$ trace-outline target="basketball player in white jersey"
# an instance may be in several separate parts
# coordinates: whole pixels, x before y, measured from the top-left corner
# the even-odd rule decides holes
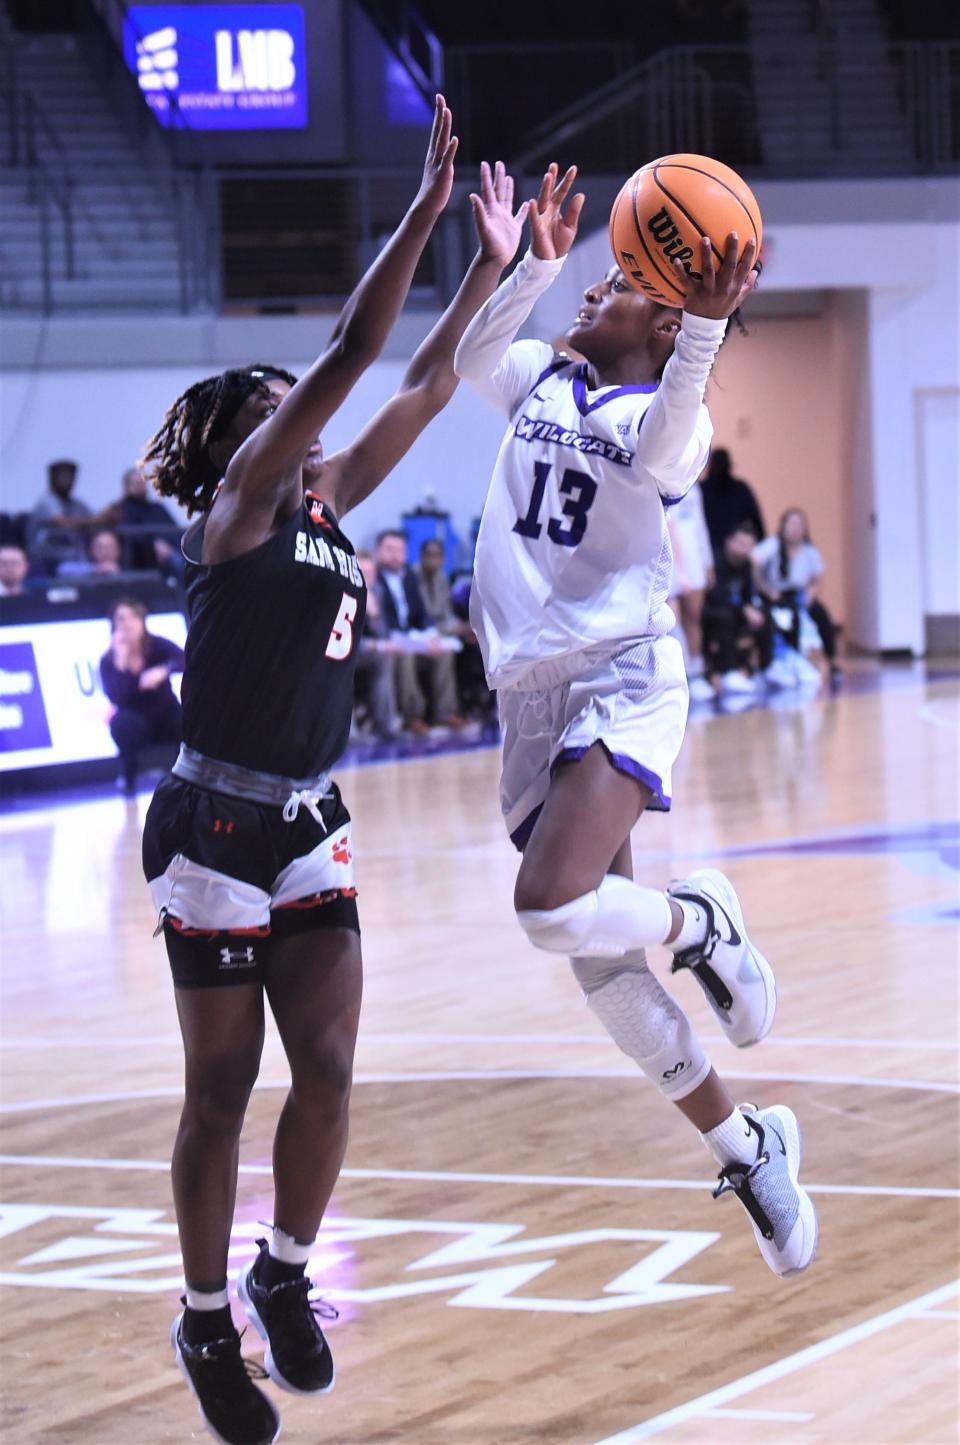
[[[660,892],[633,883],[630,834],[644,809],[671,807],[671,769],[683,739],[688,699],[680,645],[668,635],[676,620],[667,604],[672,562],[664,511],[687,492],[706,461],[713,429],[702,396],[730,317],[756,280],[754,245],[748,243],[739,262],[733,234],[719,269],[704,239],[699,276],[680,274],[688,292],[682,314],[630,289],[615,266],[588,290],[566,339],[586,361],[576,364],[539,341],[512,341],[536,301],[559,273],[576,233],[583,197],[575,194],[563,212],[576,172],[551,166],[530,208],[531,249],[469,325],[455,355],[455,371],[510,417],[486,502],[478,540],[471,611],[491,686],[498,689],[504,742],[501,800],[508,830],[523,856],[514,896],[518,921],[535,947],[569,956],[589,1006],[617,1044],[696,1127],[721,1168],[715,1196],[732,1189],[748,1211],[763,1258],[778,1276],[794,1276],[813,1262],[818,1223],[811,1199],[797,1184],[802,1142],[795,1115],[786,1107],[735,1106],[680,1008],[647,967],[645,948],[664,943],[673,955],[673,971],[692,971],[729,1040],[743,1048],[761,1041],[772,1025],[777,1000],[772,970],[747,936],[738,896],[723,874],[706,868]],[[487,175],[482,198],[472,198],[479,228],[493,223]]]

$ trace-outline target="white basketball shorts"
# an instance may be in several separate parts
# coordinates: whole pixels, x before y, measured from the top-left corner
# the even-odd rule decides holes
[[[654,795],[649,807],[665,812],[671,808],[672,769],[683,740],[688,704],[688,691],[681,647],[673,637],[669,636],[588,650],[581,654],[542,663],[523,679],[523,686],[500,690],[499,702],[503,749],[500,795],[507,830],[518,849],[523,849],[546,797],[553,770],[564,763],[578,760],[594,743],[602,743],[614,767],[647,786]],[[568,675],[572,666],[581,667],[573,676]]]

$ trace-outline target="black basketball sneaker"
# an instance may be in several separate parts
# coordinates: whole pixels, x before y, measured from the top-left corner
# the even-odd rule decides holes
[[[261,1367],[241,1355],[241,1336],[235,1330],[231,1336],[196,1346],[191,1345],[182,1337],[182,1313],[173,1323],[171,1337],[177,1364],[197,1402],[202,1419],[210,1434],[224,1445],[270,1445],[279,1437],[281,1425],[280,1416],[271,1402],[255,1384],[254,1379],[267,1377]]]
[[[297,1394],[325,1393],[333,1389],[335,1370],[331,1351],[318,1322],[318,1317],[330,1320],[337,1318],[336,1308],[322,1301],[310,1299],[311,1282],[306,1276],[268,1288],[258,1281],[262,1263],[268,1252],[267,1241],[257,1240],[259,1254],[249,1269],[238,1278],[237,1288],[250,1320],[267,1344],[264,1361],[269,1376],[281,1387]]]

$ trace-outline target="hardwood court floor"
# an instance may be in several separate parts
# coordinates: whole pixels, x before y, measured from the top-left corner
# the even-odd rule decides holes
[[[277,1397],[289,1445],[619,1445],[656,1436],[668,1442],[943,1442],[956,1439],[958,1392],[957,962],[957,685],[916,672],[887,691],[692,723],[675,781],[676,812],[642,821],[635,835],[638,880],[659,884],[715,858],[739,889],[753,935],[777,966],[781,1008],[774,1033],[759,1049],[740,1054],[721,1041],[692,979],[675,984],[737,1096],[794,1106],[806,1134],[804,1174],[821,1212],[821,1254],[808,1275],[781,1283],[761,1263],[746,1216],[732,1199],[710,1200],[711,1164],[690,1127],[655,1095],[592,1022],[563,962],[540,957],[520,935],[509,909],[515,864],[497,813],[493,750],[344,772],[340,780],[356,821],[367,977],[350,1150],[313,1269],[342,1315],[330,1332],[340,1378],[330,1398]],[[139,832],[146,803],[109,798],[8,814],[0,823],[4,942],[3,1207],[0,1222],[4,1442],[127,1445],[206,1439],[166,1344],[181,1279],[166,1164],[177,1118],[181,1059],[166,965],[138,868]],[[233,1267],[239,1268],[270,1211],[269,1145],[286,1073],[272,1037],[244,1132]]]

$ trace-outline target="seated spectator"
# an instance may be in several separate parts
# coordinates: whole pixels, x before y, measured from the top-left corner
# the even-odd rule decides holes
[[[467,691],[472,692],[478,676],[483,676],[482,659],[476,635],[466,616],[458,617],[453,602],[451,584],[444,570],[445,551],[442,542],[436,539],[428,539],[421,545],[419,565],[416,570],[426,609],[433,625],[441,635],[458,638],[463,645],[462,650],[455,654],[455,667],[458,696],[462,703]],[[484,713],[488,710],[485,697],[480,711]],[[484,686],[483,693],[490,691]]]
[[[823,651],[829,664],[832,681],[836,684],[841,676],[836,661],[836,628],[829,613],[817,594],[824,567],[822,556],[811,540],[806,514],[800,508],[790,508],[782,515],[777,534],[758,543],[753,552],[753,560],[760,588],[770,603],[795,608],[797,613],[797,637],[794,645],[805,657]]]
[[[405,650],[398,656],[396,670],[398,703],[404,727],[412,733],[421,734],[429,730],[428,713],[433,722],[456,728],[464,726],[457,697],[454,659],[451,651],[445,649],[427,611],[415,571],[407,567],[407,546],[405,534],[389,528],[377,538],[376,560],[379,572],[376,588],[378,599],[388,631],[392,634],[425,633],[423,650],[417,653]]]
[[[85,561],[85,540],[71,524],[91,517],[90,509],[72,495],[78,471],[77,462],[59,459],[48,466],[48,492],[35,506],[27,520],[27,551],[32,563],[46,575],[55,575],[59,565],[64,561]]]
[[[178,575],[182,574],[182,560],[179,548],[179,540],[182,529],[167,507],[155,498],[148,497],[146,479],[137,465],[123,473],[121,500],[113,505],[117,508],[117,519],[112,525],[118,528],[124,550],[126,570],[147,570],[154,568]]]
[[[0,596],[22,596],[26,591],[26,581],[29,570],[29,560],[24,550],[17,545],[1,545],[0,550]]]
[[[751,554],[758,540],[754,524],[743,521],[728,536],[717,559],[716,580],[706,594],[702,618],[706,669],[709,676],[717,679],[720,690],[725,693],[754,692],[753,674],[766,671],[772,662],[774,641],[773,625],[756,582],[751,562]]]
[[[57,576],[80,579],[116,575],[121,573],[121,547],[119,539],[116,534],[110,531],[98,531],[90,539],[86,558],[82,560],[68,560],[60,563],[57,568]]]
[[[136,599],[121,598],[110,607],[111,647],[100,660],[100,672],[103,691],[115,708],[110,721],[110,731],[120,755],[122,784],[126,794],[131,797],[135,793],[139,756],[143,748],[156,743],[179,743],[181,730],[181,709],[170,685],[171,672],[183,671],[184,652],[168,639],[152,635],[146,628],[147,608]]]
[[[88,535],[93,529],[117,531],[121,540],[123,571],[135,571],[157,569],[180,576],[182,572],[182,558],[178,547],[182,529],[176,519],[162,503],[147,496],[147,481],[139,467],[134,465],[123,473],[121,496],[96,513],[81,517],[59,519],[56,525],[62,528],[85,531]]]
[[[732,474],[730,452],[724,448],[716,448],[711,453],[706,470],[701,480],[703,508],[713,550],[718,560],[725,540],[739,523],[746,521],[753,525],[758,539],[765,536],[763,518],[755,495],[748,483]]]
[[[377,564],[371,553],[360,550],[356,555],[365,580],[367,591],[366,609],[356,668],[356,701],[365,711],[375,735],[383,741],[395,738],[400,728],[396,697],[396,665],[400,647],[393,642],[383,613],[377,588],[378,574]]]
[[[676,611],[685,646],[685,659],[691,702],[713,700],[714,690],[704,675],[702,618],[705,590],[714,582],[714,558],[704,515],[700,483],[695,483],[680,502],[671,505],[667,510],[667,521],[673,553],[673,577],[669,599]]]

